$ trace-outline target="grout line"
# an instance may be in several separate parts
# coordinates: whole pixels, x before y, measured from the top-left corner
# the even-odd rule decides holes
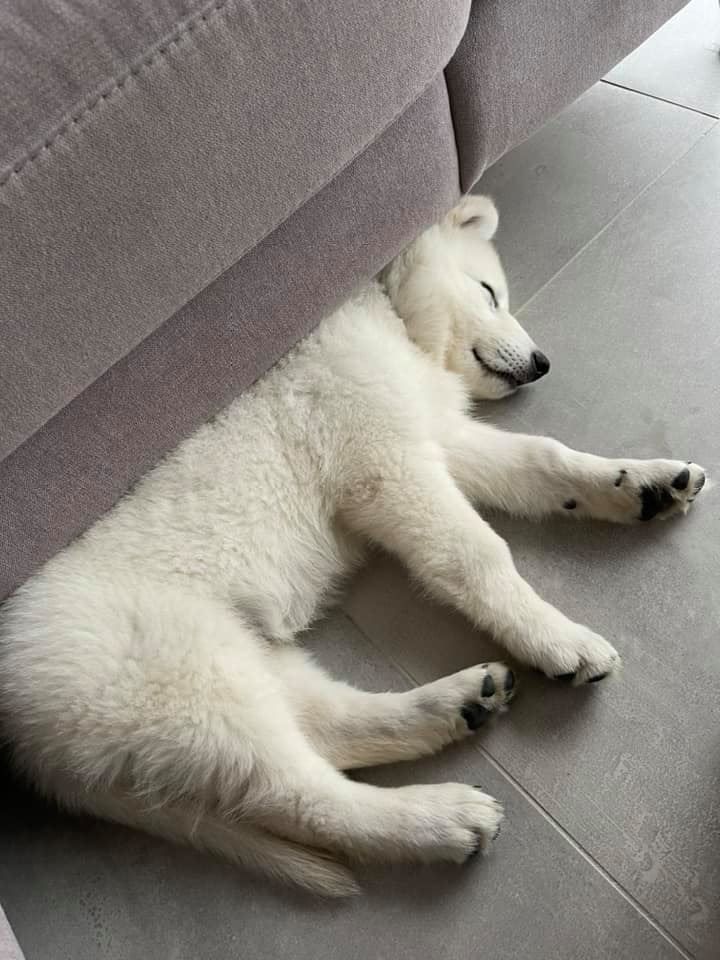
[[[547,821],[554,829],[613,889],[617,893],[664,939],[686,960],[695,960],[694,956],[660,923],[642,905],[620,882],[614,878],[584,846],[570,834],[554,816],[480,743],[473,744],[477,750],[504,779],[521,795],[523,799]],[[342,613],[353,625],[370,646],[374,650],[414,686],[422,685],[420,681],[416,678],[398,661],[375,641],[345,608],[341,607]]]
[[[343,614],[352,624],[370,646],[407,680],[413,688],[421,684],[403,665],[377,643],[344,607],[339,607]]]
[[[599,82],[618,88],[661,102],[716,120],[720,118],[718,115],[654,94],[611,80],[604,78]]]
[[[477,749],[500,774],[521,794],[523,798],[547,820],[569,845],[605,879],[617,893],[633,907],[645,920],[687,960],[695,960],[694,956],[658,921],[641,904],[619,881],[615,879],[583,845],[571,835],[549,811],[481,744],[477,744]]]
[[[651,180],[638,193],[616,212],[598,232],[584,244],[514,312],[517,317],[552,283],[601,236],[634,204],[660,180],[668,171],[681,161],[711,132],[716,128],[719,122],[717,118],[710,118],[715,121],[703,132],[678,156],[674,159]]]

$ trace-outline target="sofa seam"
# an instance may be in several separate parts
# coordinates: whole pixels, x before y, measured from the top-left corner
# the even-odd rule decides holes
[[[230,5],[231,0],[214,0],[211,4],[205,6],[175,27],[166,37],[151,46],[127,68],[101,85],[100,91],[89,95],[78,110],[77,106],[70,111],[68,119],[63,121],[36,146],[26,150],[20,159],[11,164],[9,169],[0,175],[0,189],[4,188],[11,179],[18,176],[43,153],[49,152],[58,141],[72,128],[77,126],[101,103],[106,101],[125,88],[128,80],[137,76],[145,69],[150,68],[158,59],[165,59],[167,53],[185,37],[191,34],[203,23],[208,23],[213,15],[221,12]]]
[[[53,147],[71,128],[76,127],[102,102],[106,101],[125,88],[127,81],[137,76],[145,69],[152,66],[158,59],[164,59],[170,49],[177,46],[182,39],[191,34],[202,23],[208,23],[213,15],[221,12],[232,4],[232,0],[214,0],[211,4],[201,9],[180,24],[163,40],[153,45],[129,67],[105,84],[102,92],[90,95],[85,101],[81,109],[70,112],[70,116],[36,146],[28,150],[4,172],[0,173],[0,192],[12,180],[17,177],[41,155],[50,151]],[[380,130],[325,183],[329,183],[347,166],[377,140],[401,114],[420,98],[446,69],[447,63],[428,82],[412,100],[403,104]],[[305,201],[306,197],[299,203],[298,208]],[[296,211],[292,210],[284,219]],[[317,189],[322,189],[324,183]]]
[[[449,64],[443,69],[442,73],[447,99],[449,116],[454,138],[455,152],[457,160],[458,186],[460,194],[463,197],[471,188],[465,189],[462,165],[462,160],[460,152],[460,141],[458,133],[458,126],[455,115],[452,98],[448,73]]]

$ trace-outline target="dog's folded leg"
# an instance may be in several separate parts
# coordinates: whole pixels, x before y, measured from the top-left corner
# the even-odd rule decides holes
[[[308,747],[307,751],[294,749],[293,762],[277,757],[278,766],[272,770],[272,789],[247,799],[247,816],[272,833],[306,845],[323,848],[359,862],[463,862],[479,850],[486,849],[497,834],[502,817],[501,805],[478,788],[459,783],[443,783],[391,788],[382,788],[348,779]]]
[[[466,738],[478,729],[493,711],[501,710],[515,693],[515,679],[511,670],[502,663],[487,663],[478,665],[405,692],[370,693],[332,679],[299,648],[281,647],[271,653],[273,671],[280,679],[288,702],[301,728],[315,750],[339,769],[343,770],[411,759],[432,754],[453,742]]]
[[[373,499],[349,497],[343,507],[343,517],[350,526],[397,555],[426,587],[441,599],[453,603],[481,628],[488,629],[519,659],[553,676],[572,676],[576,684],[600,679],[619,666],[619,655],[609,643],[586,627],[571,621],[551,605],[541,599],[515,569],[508,546],[475,511],[447,471],[441,452],[431,449],[406,450],[394,457],[398,472],[386,471],[381,483],[376,480]]]
[[[529,518],[538,518],[554,513],[625,523],[686,512],[705,483],[705,474],[701,467],[691,462],[658,459],[654,460],[610,459],[572,450],[552,438],[503,432],[486,425],[463,419],[454,429],[449,429],[443,441],[451,474],[468,497],[479,504]]]

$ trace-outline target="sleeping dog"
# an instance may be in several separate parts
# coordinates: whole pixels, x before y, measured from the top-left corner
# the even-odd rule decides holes
[[[489,198],[468,196],[439,224],[425,232],[372,283],[328,318],[267,375],[170,454],[114,509],[28,581],[5,606],[0,631],[0,695],[17,761],[39,788],[66,806],[183,841],[327,895],[348,895],[357,889],[350,865],[364,861],[461,861],[492,842],[503,814],[499,803],[476,787],[454,783],[383,789],[349,779],[341,771],[427,755],[471,734],[486,715],[512,699],[515,677],[503,663],[484,663],[405,693],[367,693],[330,678],[295,643],[374,543],[395,554],[433,595],[456,606],[479,628],[491,631],[516,661],[580,684],[602,680],[618,668],[620,656],[609,642],[543,600],[517,572],[507,545],[482,517],[488,507],[535,519],[556,512],[625,523],[685,512],[705,482],[702,468],[687,461],[608,459],[572,450],[554,440],[499,431],[467,415],[473,398],[502,398],[548,372],[550,362],[509,312],[505,276],[491,242],[498,216]]]

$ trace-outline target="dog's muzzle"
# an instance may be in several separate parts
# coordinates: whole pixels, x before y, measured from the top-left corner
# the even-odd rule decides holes
[[[505,381],[514,388],[534,382],[547,374],[550,369],[550,362],[546,355],[538,350],[533,351],[528,362],[523,363],[518,355],[507,356],[502,350],[498,351],[497,359],[492,362],[485,359],[475,347],[472,352],[477,360],[486,371]]]

